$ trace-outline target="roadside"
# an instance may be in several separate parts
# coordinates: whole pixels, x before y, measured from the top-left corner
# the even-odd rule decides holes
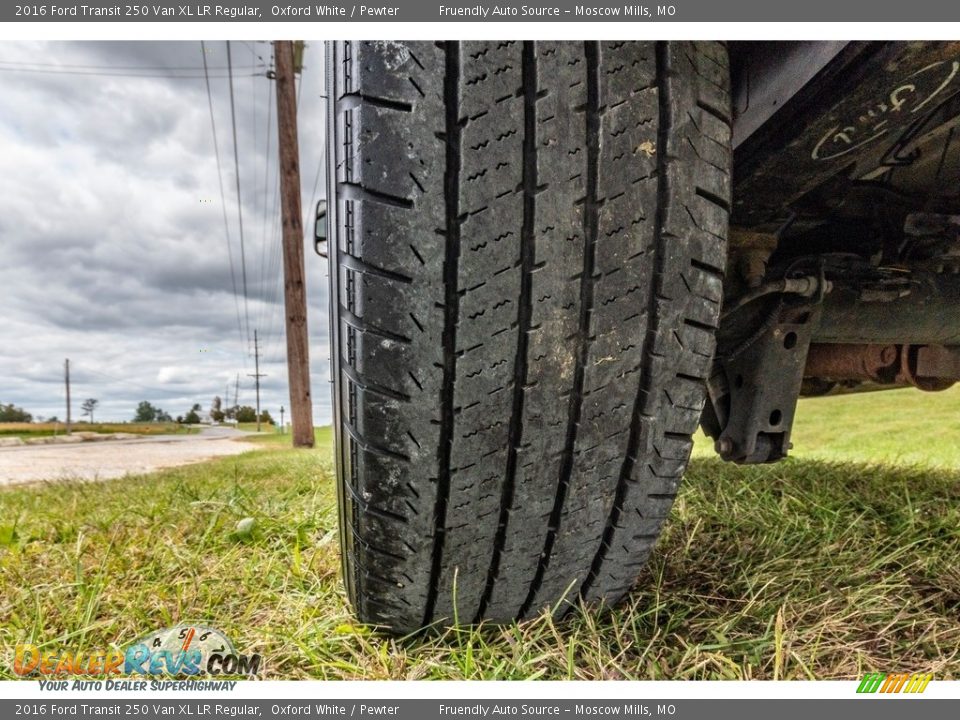
[[[80,434],[104,435],[119,434],[141,436],[148,436],[178,434],[189,434],[198,432],[197,427],[171,422],[145,422],[101,423],[75,422],[72,427],[72,435],[66,435],[66,425],[58,421],[53,422],[0,422],[0,440],[18,439],[26,441],[68,437]]]
[[[241,440],[252,434],[227,427],[208,427],[195,434],[131,435],[109,441],[84,442],[80,441],[64,444],[27,444],[0,448],[0,486],[54,480],[74,480],[95,481],[153,472],[162,469],[248,452],[258,446]]]

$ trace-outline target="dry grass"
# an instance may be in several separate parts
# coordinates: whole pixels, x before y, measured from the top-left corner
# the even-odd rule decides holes
[[[102,433],[127,433],[141,435],[172,434],[191,432],[191,428],[171,423],[98,423],[76,422],[72,424],[72,431],[79,431]],[[8,436],[25,437],[38,437],[64,434],[66,430],[65,424],[61,422],[49,423],[0,423],[0,437]]]

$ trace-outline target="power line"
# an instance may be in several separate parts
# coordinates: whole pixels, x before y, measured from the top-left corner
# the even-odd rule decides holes
[[[228,39],[226,46],[229,78],[230,101],[234,152],[238,218],[240,238],[242,277],[244,300],[244,312],[247,331],[246,335],[248,344],[250,339],[250,332],[247,279],[242,208],[242,202],[240,186],[240,169],[237,137],[233,74],[231,52],[231,43]]]
[[[256,90],[256,78],[251,75],[250,92],[250,105],[251,115],[252,137],[251,154],[253,158],[253,170],[252,177],[253,195],[256,199],[257,193],[257,184],[259,161],[257,154],[258,146],[258,132],[257,113]],[[254,69],[256,61],[254,50],[248,43],[242,40],[251,54],[251,70]],[[258,204],[254,203],[253,209],[255,213]]]
[[[267,83],[267,104],[268,112],[266,137],[265,163],[263,181],[263,199],[261,221],[261,232],[262,236],[260,258],[260,273],[258,287],[263,295],[257,323],[259,327],[266,316],[266,296],[265,287],[268,279],[267,274],[267,249],[270,238],[268,234],[272,223],[272,216],[268,215],[270,198],[269,185],[272,160],[270,152],[271,148],[271,137],[273,113],[273,105],[271,98],[272,85]]]
[[[280,231],[279,192],[280,188],[279,175],[280,171],[279,162],[277,162],[273,188],[273,198],[268,230],[264,238],[264,249],[270,247],[273,251],[267,255],[265,275],[265,282],[270,283],[269,298],[266,303],[267,326],[266,343],[268,347],[267,353],[271,353],[277,339],[281,336],[277,322],[277,313],[282,276],[280,269],[281,246]],[[273,101],[268,97],[268,106],[273,109]]]
[[[20,72],[46,74],[111,77],[126,78],[145,78],[201,80],[208,77],[202,74],[180,75],[165,73],[137,73],[100,71],[62,70],[47,68],[7,67],[0,66],[0,72]],[[214,75],[209,77],[217,79],[226,79],[230,75]],[[262,73],[254,73],[251,77],[260,76]],[[246,73],[237,77],[247,77]]]
[[[138,65],[92,65],[72,63],[47,63],[30,61],[0,60],[0,65],[27,66],[50,68],[63,68],[97,70],[133,70],[156,71],[204,71],[204,66],[178,66],[156,65],[152,66]],[[227,66],[217,67],[208,67],[208,70],[227,70]],[[257,56],[261,61],[261,68],[266,69],[261,57]]]
[[[320,157],[313,187],[310,197],[310,201],[311,205],[308,209],[311,213],[315,213],[317,201],[318,201],[317,192],[321,172],[324,165],[326,153],[326,147],[321,147]],[[315,215],[310,217],[311,224],[307,226],[308,228],[313,227],[312,223],[315,222]]]
[[[232,256],[232,249],[229,232],[229,227],[226,210],[225,194],[223,184],[221,163],[212,98],[210,83],[207,76],[206,86],[216,160],[220,195],[225,235],[225,240],[227,245],[234,300],[237,316],[238,330],[242,346],[245,350],[243,330],[241,324],[234,264]],[[201,45],[204,67],[207,67],[205,42],[201,40]]]

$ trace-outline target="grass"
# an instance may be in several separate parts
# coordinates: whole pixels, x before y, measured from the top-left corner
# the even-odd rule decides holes
[[[257,426],[256,422],[245,422],[243,423],[237,423],[236,428],[242,430],[249,432],[257,432]],[[274,425],[270,423],[261,423],[261,432],[276,432],[276,429]]]
[[[196,429],[174,423],[96,423],[76,422],[71,425],[74,432],[119,433],[128,433],[140,435],[173,434],[187,434],[196,432]],[[0,437],[19,437],[24,438],[60,435],[65,434],[65,423],[0,423]]]
[[[802,401],[796,435],[797,457],[777,465],[740,469],[704,455],[701,442],[664,534],[629,603],[610,612],[579,612],[558,623],[545,616],[521,625],[443,630],[420,638],[390,639],[356,623],[341,591],[329,428],[319,430],[316,451],[290,451],[287,436],[258,436],[264,450],[133,479],[12,489],[0,493],[0,657],[9,658],[16,642],[87,649],[129,642],[149,630],[184,620],[207,620],[223,629],[243,651],[264,653],[269,678],[588,679],[853,678],[868,670],[933,672],[937,678],[960,678],[960,474],[941,428],[955,419],[958,395],[896,391],[887,396],[863,395]],[[249,516],[257,520],[252,535],[237,535],[237,522]],[[892,459],[930,458],[926,464],[891,464]],[[2,664],[0,676],[10,677],[9,663]]]
[[[960,469],[960,385],[939,393],[923,393],[909,388],[849,395],[807,398],[800,400],[792,439],[795,449],[790,454],[797,459],[841,460]],[[695,455],[705,457],[713,456],[712,442],[698,432]]]

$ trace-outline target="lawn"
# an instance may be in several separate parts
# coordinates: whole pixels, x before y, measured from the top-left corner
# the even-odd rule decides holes
[[[629,604],[606,613],[581,612],[559,623],[543,617],[516,627],[448,630],[418,638],[389,639],[355,623],[341,591],[329,428],[319,429],[317,450],[288,450],[289,436],[262,435],[263,450],[138,478],[91,484],[52,484],[0,492],[0,657],[10,658],[16,642],[81,649],[126,644],[150,630],[188,620],[204,620],[223,629],[243,651],[263,653],[270,678],[603,679],[636,678],[853,678],[868,670],[933,672],[937,678],[960,678],[960,497],[958,391],[929,395],[909,391],[804,400],[799,410],[795,457],[778,465],[742,468],[716,461],[701,440],[666,531]],[[236,531],[246,517],[257,521],[251,534]],[[5,660],[0,677],[12,673]]]
[[[841,460],[927,466],[960,469],[960,385],[940,393],[923,393],[912,388],[838,396],[827,396],[802,399],[799,404],[792,440],[795,449],[790,454],[797,459]],[[705,457],[713,456],[712,442],[699,433],[694,454]]]

